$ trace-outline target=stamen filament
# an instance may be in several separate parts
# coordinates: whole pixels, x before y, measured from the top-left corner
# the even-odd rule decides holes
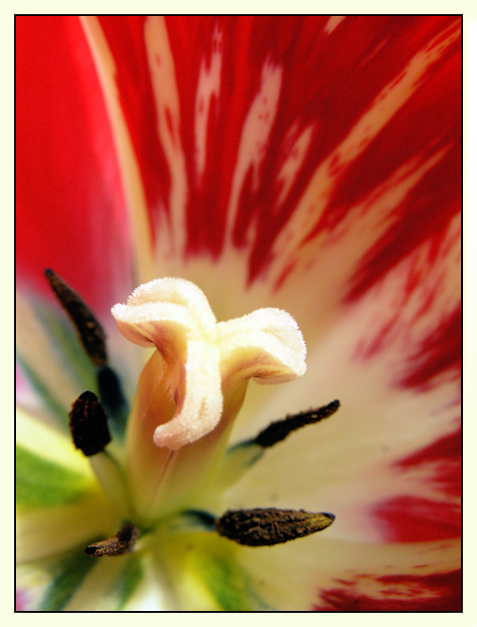
[[[195,529],[203,530],[212,532],[215,531],[216,517],[206,510],[189,509],[182,512],[179,517],[175,518],[173,530],[181,531]]]
[[[131,508],[126,487],[126,480],[122,470],[115,458],[106,451],[104,451],[89,458],[91,467],[104,491],[106,495],[111,502],[118,516],[127,517],[131,515]]]
[[[99,391],[99,395],[102,403],[111,419],[111,428],[115,437],[118,436],[122,439],[126,429],[127,420],[129,413],[129,405],[123,393],[120,381],[116,373],[107,364],[97,369],[97,379]]]

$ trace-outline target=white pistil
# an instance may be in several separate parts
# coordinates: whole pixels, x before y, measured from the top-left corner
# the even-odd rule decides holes
[[[225,416],[226,398],[232,397],[251,377],[261,383],[278,383],[292,380],[304,374],[306,349],[302,336],[294,319],[286,312],[276,309],[262,309],[237,319],[217,323],[205,296],[193,283],[180,279],[166,278],[155,280],[139,287],[133,292],[126,305],[118,304],[111,310],[119,329],[127,339],[142,346],[154,346],[160,354],[167,371],[166,381],[158,371],[157,383],[167,387],[168,396],[175,404],[175,414],[166,416],[162,407],[156,407],[157,417],[153,440],[157,446],[175,450],[198,440],[215,429],[221,420],[232,420],[237,413],[234,405],[234,416]],[[152,389],[142,389],[138,394],[150,394]]]

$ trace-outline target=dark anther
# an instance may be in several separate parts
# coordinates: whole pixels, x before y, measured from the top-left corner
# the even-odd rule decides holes
[[[289,416],[281,420],[272,423],[262,431],[258,435],[254,440],[256,444],[264,448],[270,447],[286,438],[292,432],[307,425],[313,424],[327,418],[336,412],[340,406],[340,402],[336,400],[327,405],[317,409],[301,412],[297,414]]]
[[[138,530],[134,525],[126,524],[119,530],[115,536],[92,544],[85,548],[85,554],[88,555],[98,557],[106,555],[112,556],[121,555],[131,551],[138,538]]]
[[[270,546],[290,541],[298,538],[307,536],[324,529],[333,523],[335,516],[332,514],[307,512],[303,510],[290,510],[270,508],[268,509],[256,509],[228,511],[216,522],[216,530],[219,534],[240,544],[248,546]]]
[[[90,309],[83,301],[80,296],[59,277],[56,273],[49,269],[46,269],[44,274],[60,303],[65,310],[72,321],[77,331],[86,352],[94,365],[98,367],[104,365],[107,360],[107,356],[104,331]]]
[[[94,393],[86,391],[73,403],[69,416],[70,420],[70,429],[75,447],[83,452],[87,456],[92,456],[104,450],[105,446],[109,443],[111,439],[107,421],[107,416],[100,402]]]

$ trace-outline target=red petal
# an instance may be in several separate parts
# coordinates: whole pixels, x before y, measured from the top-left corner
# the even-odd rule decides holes
[[[92,60],[79,20],[71,16],[19,16],[16,23],[17,65],[16,83],[17,109],[16,161],[17,183],[17,246],[19,274],[41,289],[47,289],[42,273],[45,268],[52,267],[80,292],[92,306],[109,305],[115,301],[114,288],[128,277],[127,221],[113,142],[101,91]],[[129,292],[127,283],[120,291],[121,299]]]

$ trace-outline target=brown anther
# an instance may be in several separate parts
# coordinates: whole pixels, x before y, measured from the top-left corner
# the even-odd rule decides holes
[[[69,415],[70,421],[70,429],[75,447],[83,452],[84,455],[91,456],[103,451],[105,447],[111,440],[110,434],[107,422],[107,416],[101,404],[95,394],[89,391],[85,391],[73,404]]]
[[[106,341],[106,336],[100,324],[90,309],[76,292],[60,277],[50,269],[46,269],[44,274],[57,298],[75,326],[80,340],[87,354],[95,366],[100,367],[107,363]]]
[[[251,546],[270,546],[290,541],[298,538],[307,536],[324,529],[333,523],[335,515],[327,513],[315,513],[302,510],[293,510],[269,508],[270,509],[256,509],[227,511],[221,518],[216,521],[216,531],[221,535],[242,545]]]
[[[85,548],[85,554],[96,557],[100,557],[105,555],[114,556],[120,555],[132,551],[138,537],[138,530],[133,524],[126,524],[119,530],[115,536],[92,544]]]
[[[320,408],[302,412],[287,417],[281,420],[273,422],[257,435],[253,442],[264,448],[270,447],[286,438],[292,432],[307,425],[313,424],[327,418],[336,412],[340,406],[340,402],[336,400]]]

